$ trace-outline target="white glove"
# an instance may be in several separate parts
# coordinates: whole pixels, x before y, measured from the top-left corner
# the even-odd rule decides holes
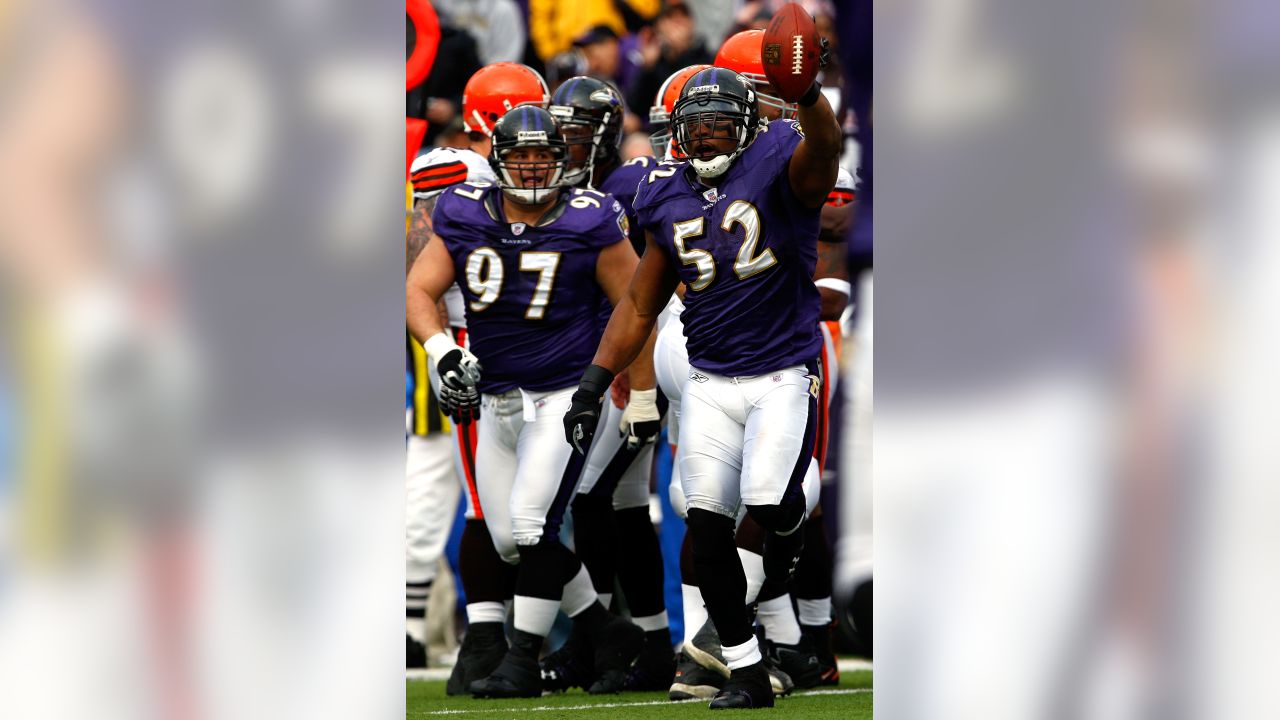
[[[628,449],[634,451],[655,440],[660,430],[660,417],[656,403],[657,389],[637,390],[633,388],[630,392],[630,399],[622,415],[620,423],[620,431],[626,438]]]
[[[479,395],[477,387],[482,368],[476,356],[455,343],[448,335],[442,332],[430,337],[423,345],[431,361],[435,363],[440,380],[440,386],[437,394],[441,402],[443,410],[457,422],[463,424],[479,419]]]

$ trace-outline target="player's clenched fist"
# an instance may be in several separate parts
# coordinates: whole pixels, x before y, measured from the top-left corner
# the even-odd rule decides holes
[[[614,374],[602,367],[594,364],[588,367],[571,399],[571,406],[564,419],[566,439],[574,448],[576,452],[585,456],[588,450],[600,419],[602,399],[614,378]]]
[[[458,345],[445,333],[438,333],[427,340],[423,347],[436,366],[440,382],[438,394],[443,409],[455,422],[466,425],[480,418],[479,392],[477,386],[482,368],[476,356]]]

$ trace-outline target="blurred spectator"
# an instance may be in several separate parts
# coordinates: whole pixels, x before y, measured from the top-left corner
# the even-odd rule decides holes
[[[620,66],[619,57],[619,35],[607,25],[596,25],[573,41],[573,46],[579,49],[586,61],[588,74],[599,79],[615,80]]]
[[[695,33],[705,46],[713,51],[717,50],[734,25],[735,10],[742,0],[685,0],[695,24]]]
[[[647,23],[659,12],[660,0],[528,0],[529,37],[539,58],[545,63],[561,52],[569,50],[574,40],[593,28],[602,25],[608,26],[620,38],[628,32],[635,32]]]
[[[766,30],[773,13],[767,2],[760,0],[749,0],[740,7],[726,36],[732,35],[745,30]]]
[[[821,71],[819,79],[825,88],[832,89],[839,89],[843,81],[841,58],[839,47],[839,39],[834,20],[834,15],[828,12],[827,8],[822,8],[814,16],[815,25],[820,37],[827,39],[829,43],[830,59],[828,66]],[[838,103],[833,103],[833,107],[840,113],[840,107]]]
[[[469,135],[464,128],[461,116],[459,115],[453,118],[446,127],[441,130],[435,139],[434,146],[439,147],[444,147],[462,150],[471,149],[472,145]]]
[[[695,33],[695,23],[684,0],[667,0],[652,28],[639,32],[643,64],[626,97],[628,106],[634,113],[628,116],[626,129],[631,132],[639,129],[645,124],[634,112],[651,106],[662,83],[673,73],[689,65],[713,62],[713,55]]]
[[[653,150],[649,141],[649,134],[642,132],[635,132],[628,134],[624,139],[620,151],[621,162],[625,163],[637,157],[644,156],[653,156]]]
[[[501,61],[521,62],[525,52],[526,36],[523,13],[514,0],[433,0],[433,4],[439,15],[442,23],[467,31],[475,40],[481,64],[485,65]],[[450,60],[448,64],[452,65],[452,56],[444,53],[443,45],[439,57]]]
[[[465,84],[472,74],[484,64],[478,55],[476,42],[471,34],[460,29],[442,24],[440,28],[441,34],[436,60],[426,81],[408,93],[406,110],[409,117],[425,118],[429,123],[423,146],[435,145],[439,134],[455,118],[459,116]]]

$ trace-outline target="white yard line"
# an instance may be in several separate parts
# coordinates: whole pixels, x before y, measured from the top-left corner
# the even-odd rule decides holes
[[[407,680],[416,681],[442,681],[447,680],[451,672],[451,668],[409,669],[406,674]],[[838,662],[838,668],[843,672],[859,671],[872,669],[872,664],[869,660],[849,658],[840,658]]]
[[[567,706],[557,706],[553,705],[510,708],[484,707],[413,712],[412,716],[460,715],[474,713],[563,711],[586,710],[604,708],[614,708],[680,704],[700,702],[709,702],[704,699],[689,699],[691,700],[671,701],[660,700],[614,703],[587,704]],[[796,697],[823,695],[848,695],[870,693],[871,689],[861,688],[859,689],[830,689],[803,691],[798,691]],[[785,698],[781,703],[786,704]]]

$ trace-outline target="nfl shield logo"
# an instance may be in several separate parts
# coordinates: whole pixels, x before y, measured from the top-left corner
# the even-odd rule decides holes
[[[514,235],[518,236],[522,234],[526,228],[526,224],[522,222],[511,223],[511,230]]]
[[[705,199],[709,202],[715,202],[718,196],[717,188],[711,188],[703,193]]]

